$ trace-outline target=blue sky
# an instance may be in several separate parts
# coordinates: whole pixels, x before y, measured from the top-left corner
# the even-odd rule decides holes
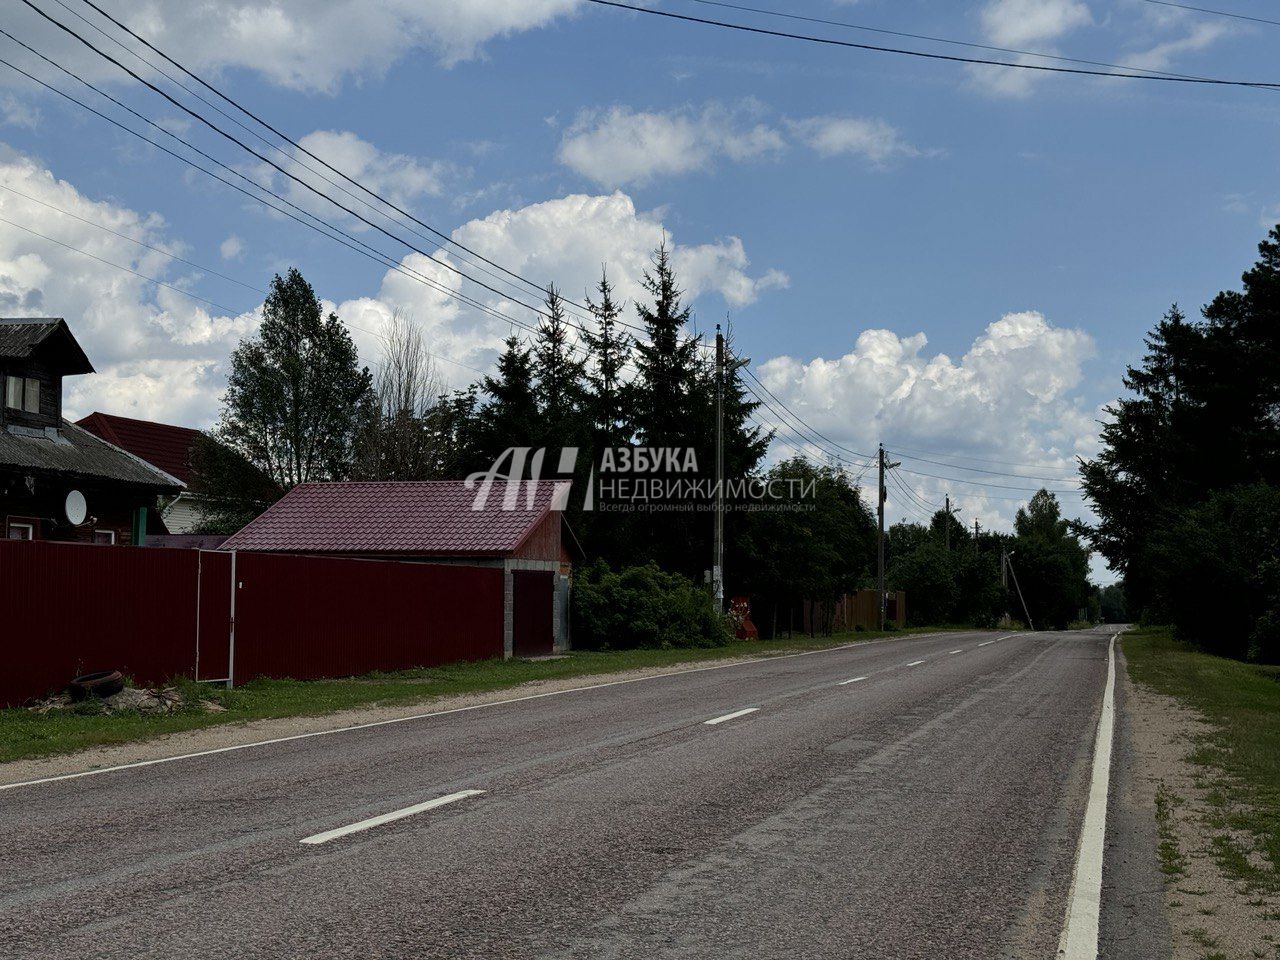
[[[1032,74],[826,48],[670,22],[566,0],[281,1],[271,8],[220,0],[201,5],[111,2],[107,8],[321,155],[393,195],[426,221],[541,282],[553,280],[577,297],[604,260],[624,287],[663,228],[681,255],[701,330],[730,312],[739,342],[773,390],[826,434],[859,451],[882,439],[902,448],[1049,467],[1066,476],[1073,454],[1091,452],[1098,408],[1118,393],[1122,366],[1139,354],[1142,335],[1174,299],[1193,309],[1238,278],[1280,206],[1276,177],[1278,92]],[[313,235],[9,74],[0,80],[0,184],[262,288],[273,271],[296,264],[350,322],[371,329],[398,307],[422,323],[453,382],[470,380],[507,329]],[[226,311],[188,300],[0,223],[0,310],[67,315],[101,370],[73,391],[70,405],[206,426],[213,418],[230,348],[251,325],[260,294],[161,257],[4,190],[0,215],[229,307]],[[793,12],[894,29],[1201,75],[1271,81],[1279,27],[1211,17],[1137,0],[986,0],[969,3],[808,0],[784,5]],[[13,3],[3,26],[256,179],[269,182],[259,166]],[[663,0],[665,10],[943,52],[964,50]],[[973,516],[1002,524],[1016,505],[984,487],[911,478],[928,502],[950,490]],[[0,37],[5,57],[26,67],[36,61]],[[1259,0],[1232,0],[1232,11],[1267,16]],[[356,333],[363,352],[376,363],[377,338]],[[402,255],[407,251],[366,230],[360,237]],[[51,0],[38,0],[51,13],[89,30]]]

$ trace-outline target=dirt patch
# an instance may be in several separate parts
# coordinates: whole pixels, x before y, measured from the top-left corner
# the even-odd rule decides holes
[[[1175,960],[1273,960],[1280,957],[1280,897],[1256,890],[1224,873],[1218,861],[1225,843],[1256,855],[1253,838],[1228,832],[1223,826],[1224,810],[1212,800],[1214,783],[1222,774],[1189,759],[1213,727],[1177,700],[1135,685],[1125,676],[1126,692],[1131,709],[1136,761],[1135,788],[1145,806],[1155,811],[1165,900],[1172,929]]]
[[[107,747],[97,747],[75,753],[0,764],[0,785],[188,754],[246,744],[500,702],[506,700],[630,680],[718,668],[777,657],[780,652],[761,656],[746,656],[717,660],[712,664],[680,664],[561,679],[535,681],[482,693],[435,697],[408,704],[369,707],[319,715],[293,717],[224,724]]]

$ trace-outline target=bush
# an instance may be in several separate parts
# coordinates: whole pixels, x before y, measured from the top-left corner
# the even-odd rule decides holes
[[[575,648],[596,650],[647,648],[708,647],[724,645],[733,637],[728,620],[716,607],[710,594],[679,574],[665,573],[653,564],[623,568],[616,573],[600,560],[576,574],[572,593],[572,635]]]

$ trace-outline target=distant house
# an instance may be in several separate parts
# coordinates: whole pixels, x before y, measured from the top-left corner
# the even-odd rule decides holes
[[[504,509],[502,489],[497,488],[482,509],[474,509],[477,494],[462,481],[430,481],[426,482],[301,483],[224,543],[222,550],[324,555],[355,558],[499,566],[505,574],[504,645],[508,657],[546,654],[569,647],[568,600],[572,564],[582,552],[553,500],[557,487],[549,481],[525,486],[512,509]],[[467,604],[468,598],[458,597],[456,603]]]
[[[179,495],[184,485],[180,479],[62,418],[63,378],[94,373],[89,360],[64,320],[56,318],[0,318],[0,378],[4,393],[0,416],[0,511],[4,537],[124,544],[143,543],[148,532],[167,532],[155,511],[158,498]]]
[[[171,534],[188,534],[198,527],[206,515],[193,466],[193,449],[202,433],[192,428],[124,417],[96,411],[75,422],[79,426],[180,480],[185,486],[184,490],[164,505],[161,512],[166,526]]]

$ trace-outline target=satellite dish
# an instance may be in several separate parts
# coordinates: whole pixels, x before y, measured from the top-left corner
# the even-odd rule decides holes
[[[65,506],[65,514],[69,523],[74,526],[78,526],[85,521],[87,514],[87,504],[84,496],[79,490],[72,490],[66,495]]]

